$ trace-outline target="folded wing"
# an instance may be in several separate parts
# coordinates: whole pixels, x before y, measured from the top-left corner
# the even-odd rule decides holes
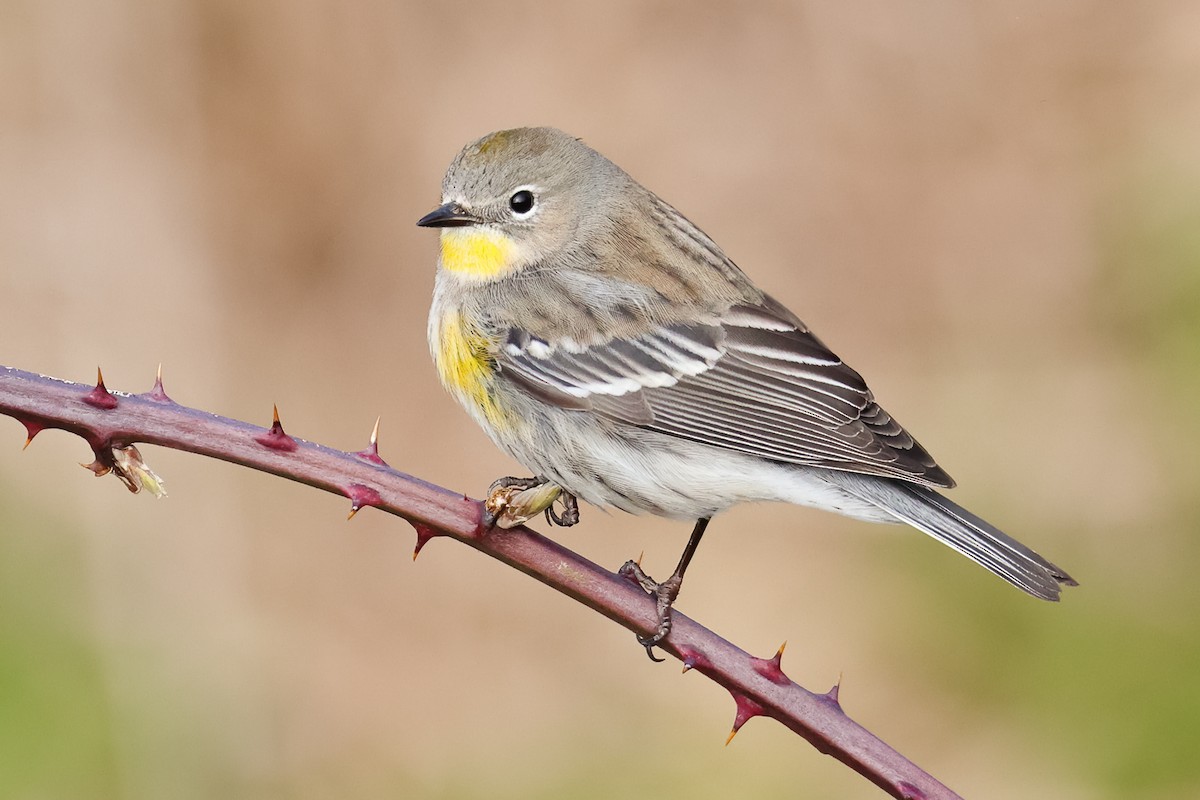
[[[511,331],[497,361],[501,374],[546,402],[666,434],[775,461],[897,478],[928,486],[953,486],[953,481],[928,454],[875,400],[860,375],[841,361],[784,307],[767,297],[761,305],[737,305],[709,323],[664,325],[635,338],[614,339],[586,346],[570,341],[548,342],[519,330]]]

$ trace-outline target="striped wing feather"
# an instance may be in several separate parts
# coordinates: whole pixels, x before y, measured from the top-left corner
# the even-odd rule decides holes
[[[845,364],[784,307],[767,297],[761,305],[733,306],[714,324],[666,325],[634,339],[617,339],[585,347],[570,342],[551,344],[518,330],[512,331],[498,359],[500,373],[544,401],[700,443],[781,462],[897,478],[928,486],[953,486],[953,481],[917,442],[879,405],[859,374]]]

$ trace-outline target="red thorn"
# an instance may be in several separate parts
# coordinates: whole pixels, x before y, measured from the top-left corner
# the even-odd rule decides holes
[[[446,535],[430,527],[423,524],[413,522],[413,526],[416,532],[416,541],[413,553],[414,562],[423,548],[430,540],[439,536]]]
[[[786,645],[786,640],[771,659],[751,658],[751,666],[756,672],[777,685],[785,685],[791,682],[781,669],[781,661]]]
[[[906,800],[926,800],[927,796],[923,790],[906,781],[901,781],[896,784],[898,796]]]
[[[35,422],[23,420],[18,420],[23,424],[27,431],[27,438],[22,448],[22,450],[26,449],[34,439],[36,435],[47,427]]]
[[[88,464],[81,464],[81,466],[93,472],[95,476],[100,477],[108,474],[111,470],[111,466],[106,465],[98,456],[94,461]]]
[[[350,513],[347,519],[352,519],[359,510],[366,506],[379,506],[383,500],[376,489],[359,484],[351,484],[345,491],[346,495],[352,501],[352,505]]]
[[[118,405],[118,400],[106,389],[100,368],[98,367],[97,385],[87,394],[81,398],[83,402],[96,408],[104,410],[110,410],[115,409]]]
[[[751,719],[764,713],[763,707],[753,700],[739,693],[731,693],[736,703],[736,711],[735,720],[731,731],[725,743],[726,747],[745,723]]]
[[[369,441],[368,447],[355,453],[356,456],[366,461],[382,466],[390,466],[378,455],[378,444],[377,446],[380,418],[377,416]]]
[[[683,663],[683,667],[682,671],[685,673],[696,668],[704,669],[711,666],[711,662],[699,651],[687,645],[678,645],[677,651]]]
[[[254,436],[255,441],[268,448],[285,452],[290,452],[296,450],[298,446],[295,440],[285,433],[281,424],[277,406],[273,406],[273,422],[271,427],[266,433]]]
[[[162,382],[162,366],[160,362],[156,371],[156,376],[154,384],[151,390],[145,395],[150,399],[157,402],[168,403],[173,403],[172,399],[165,393]]]

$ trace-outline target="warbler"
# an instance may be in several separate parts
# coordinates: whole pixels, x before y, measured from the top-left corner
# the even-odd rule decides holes
[[[608,159],[575,138],[549,127],[496,131],[469,144],[454,158],[442,182],[442,204],[416,223],[440,229],[440,255],[427,334],[440,380],[498,446],[534,473],[532,479],[502,478],[489,489],[489,508],[502,525],[516,524],[543,510],[551,522],[570,525],[579,519],[576,497],[596,505],[696,522],[674,575],[658,584],[631,561],[621,568],[657,599],[658,624],[653,634],[638,638],[648,653],[671,632],[670,612],[693,554],[712,516],[745,501],[782,501],[821,508],[869,521],[907,523],[949,546],[1036,598],[1058,600],[1061,585],[1078,585],[1065,571],[937,492],[955,483],[918,442],[878,404],[863,378],[829,349],[798,317],[755,285],[706,233]]]

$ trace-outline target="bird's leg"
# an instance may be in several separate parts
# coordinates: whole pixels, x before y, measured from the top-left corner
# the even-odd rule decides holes
[[[579,520],[578,507],[574,497],[562,490],[559,485],[544,477],[518,478],[509,476],[498,479],[491,484],[484,505],[484,516],[482,522],[485,528],[496,526],[503,528],[511,528],[524,523],[545,510],[549,522],[564,525],[572,525]],[[561,498],[565,509],[561,516],[554,514],[551,508],[554,502]]]
[[[645,647],[650,660],[658,662],[664,660],[654,656],[653,648],[669,635],[672,626],[671,611],[682,585],[684,574],[699,545],[710,518],[702,518],[697,521],[673,574],[666,580],[660,583],[656,582],[645,573],[637,562],[632,560],[626,562],[619,570],[619,574],[634,581],[655,598],[658,618],[658,624],[654,634],[647,637],[638,636],[638,643]]]

